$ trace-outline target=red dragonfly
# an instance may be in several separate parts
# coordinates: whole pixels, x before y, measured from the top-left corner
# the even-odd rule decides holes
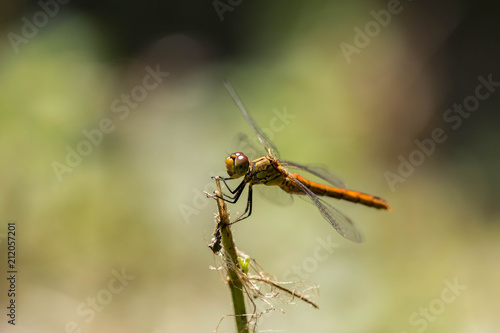
[[[249,188],[246,209],[233,223],[240,221],[250,216],[252,211],[252,189],[253,185],[263,184],[269,186],[277,186],[286,192],[292,194],[304,195],[315,205],[323,217],[344,237],[356,242],[363,242],[363,237],[351,220],[324,200],[320,196],[336,198],[380,209],[391,210],[389,204],[382,198],[356,191],[345,189],[342,181],[324,169],[316,166],[309,166],[289,161],[279,160],[279,151],[252,119],[235,91],[229,82],[224,81],[225,86],[237,106],[259,139],[267,154],[252,161],[242,152],[236,152],[226,158],[226,167],[229,177],[221,177],[226,187],[232,195],[223,194],[224,200],[230,203],[236,203],[240,197],[247,184]],[[310,181],[298,174],[289,172],[286,167],[305,171],[317,176],[331,185],[326,185]],[[232,191],[226,181],[243,177],[243,181]]]

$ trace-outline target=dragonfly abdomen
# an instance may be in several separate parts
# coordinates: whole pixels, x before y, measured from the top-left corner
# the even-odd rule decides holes
[[[367,206],[376,208],[389,210],[391,209],[387,202],[381,198],[371,195],[356,191],[333,187],[310,181],[301,176],[297,174],[293,174],[291,175],[303,184],[315,194],[321,196],[326,196],[361,204]],[[301,192],[300,188],[295,184],[296,189],[292,192]]]

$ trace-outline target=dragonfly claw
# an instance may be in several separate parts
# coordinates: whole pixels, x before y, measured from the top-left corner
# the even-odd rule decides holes
[[[205,191],[206,192],[204,192],[207,198],[212,198],[218,200],[216,199],[221,199],[227,201],[224,198],[219,196],[215,194],[215,191],[214,194],[211,194]]]

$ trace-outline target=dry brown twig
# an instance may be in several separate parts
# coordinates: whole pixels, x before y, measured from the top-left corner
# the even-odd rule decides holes
[[[222,197],[219,177],[215,177],[217,189],[214,195],[205,193],[216,200],[218,208],[218,213],[216,217],[216,226],[211,243],[208,245],[215,255],[222,260],[221,269],[226,272],[225,281],[228,285],[231,292],[235,317],[237,332],[246,333],[255,330],[258,318],[264,314],[276,310],[284,312],[281,308],[273,307],[272,299],[278,299],[292,304],[295,299],[303,301],[318,309],[320,308],[308,298],[318,295],[307,295],[306,292],[319,290],[316,285],[305,288],[303,292],[299,291],[302,286],[303,281],[295,282],[278,282],[255,261],[242,252],[236,249],[230,228],[231,224],[226,204]],[[261,300],[268,308],[258,312],[255,300]],[[247,300],[253,307],[252,313],[247,313],[245,303],[245,295]],[[282,286],[286,284],[300,284],[292,290]],[[267,293],[262,292],[264,285],[271,290]],[[228,316],[223,316],[217,325],[216,332],[221,322]],[[249,274],[250,268],[255,274]],[[292,298],[286,300],[283,295]],[[214,268],[220,272],[220,268]]]

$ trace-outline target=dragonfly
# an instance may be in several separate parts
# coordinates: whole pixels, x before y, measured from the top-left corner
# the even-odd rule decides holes
[[[246,186],[248,185],[248,195],[246,209],[232,224],[249,217],[252,212],[252,189],[254,185],[276,186],[288,193],[294,195],[301,195],[314,204],[325,220],[329,222],[339,234],[348,239],[359,243],[363,241],[363,236],[351,219],[346,216],[323,199],[323,197],[327,197],[344,200],[383,210],[391,210],[389,204],[382,198],[368,194],[344,188],[344,183],[337,177],[326,169],[313,165],[305,165],[290,161],[279,159],[280,154],[276,146],[255,123],[246,109],[239,96],[228,81],[224,79],[224,84],[229,94],[256,135],[267,154],[251,161],[243,152],[236,152],[229,155],[225,160],[228,177],[220,177],[231,194],[223,194],[221,199],[233,204],[238,201]],[[311,181],[299,174],[290,172],[291,168],[307,172],[323,180],[329,184],[324,184]],[[231,190],[226,181],[243,178],[242,182],[235,188]]]

